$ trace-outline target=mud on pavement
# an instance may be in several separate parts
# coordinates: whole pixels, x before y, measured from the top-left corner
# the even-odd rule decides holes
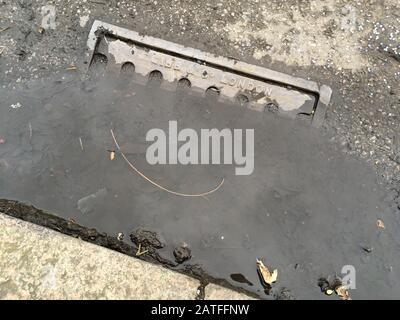
[[[34,210],[21,204],[28,203],[56,215],[51,219],[34,215],[39,223],[49,223],[67,233],[76,227],[78,236],[136,256],[138,248],[130,239],[130,234],[139,228],[145,228],[163,238],[164,246],[141,254],[140,258],[159,261],[179,270],[195,270],[204,279],[222,279],[266,298],[284,293],[297,298],[333,298],[324,295],[318,286],[319,279],[340,274],[343,266],[354,265],[357,271],[357,290],[349,290],[352,298],[391,298],[399,296],[398,244],[398,216],[400,209],[399,145],[400,137],[398,8],[395,1],[305,1],[271,1],[261,4],[257,1],[182,2],[178,1],[112,1],[107,5],[99,1],[1,1],[0,50],[1,93],[0,112],[0,183],[1,211],[27,219]],[[95,18],[128,27],[136,31],[218,54],[232,57],[331,85],[334,90],[333,102],[329,108],[324,128],[316,131],[300,122],[291,122],[269,113],[255,115],[236,106],[205,102],[200,96],[178,97],[173,93],[156,93],[133,85],[123,90],[112,82],[95,82],[83,78],[88,62],[84,53],[90,25]],[[229,166],[184,168],[152,167],[145,162],[145,132],[152,127],[166,128],[166,120],[178,118],[181,127],[251,127],[256,129],[256,151],[255,175],[239,181]],[[225,177],[224,187],[207,200],[190,200],[171,197],[134,175],[122,160],[110,136],[110,128],[114,129],[129,158],[150,176],[179,190],[200,192]],[[279,270],[279,278],[269,295],[265,294],[255,268],[255,258],[263,258],[268,265]],[[173,251],[186,243],[190,248],[192,257],[178,266]],[[376,226],[378,220],[384,221],[385,229]],[[115,152],[115,159],[110,161],[110,152]],[[51,19],[52,6],[57,18]]]

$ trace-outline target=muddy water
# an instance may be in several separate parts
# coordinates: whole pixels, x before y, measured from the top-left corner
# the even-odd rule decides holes
[[[191,247],[193,257],[185,264],[199,264],[210,274],[265,297],[256,269],[256,258],[261,258],[268,267],[278,269],[279,275],[273,291],[278,293],[286,287],[295,298],[325,299],[318,286],[318,278],[341,273],[342,266],[353,265],[356,270],[356,290],[350,290],[351,298],[400,298],[399,243],[398,225],[388,205],[383,200],[385,195],[376,183],[375,173],[363,163],[345,156],[320,131],[300,122],[279,118],[272,113],[251,111],[237,105],[219,103],[196,94],[169,92],[113,80],[82,81],[70,75],[55,79],[37,81],[25,88],[1,91],[0,118],[0,198],[16,199],[109,234],[125,233],[124,241],[130,242],[128,234],[139,227],[158,232],[166,246],[158,251],[163,257],[173,260],[173,248],[185,242]],[[168,129],[168,120],[177,120],[179,129],[190,127],[198,131],[202,128],[255,129],[255,170],[251,176],[235,176],[234,165],[148,165],[144,155],[149,144],[145,140],[147,130],[154,128]],[[131,162],[147,175],[162,185],[179,192],[196,193],[213,188],[223,177],[226,181],[218,191],[204,198],[185,198],[169,194],[153,186],[131,171],[117,151],[114,160],[110,160],[110,152],[116,149],[109,130],[114,130],[121,147]],[[376,219],[383,219],[386,229],[377,228]],[[366,252],[365,247],[374,249]]]

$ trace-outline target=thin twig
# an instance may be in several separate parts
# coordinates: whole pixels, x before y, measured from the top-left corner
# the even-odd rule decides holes
[[[141,244],[139,243],[137,251],[135,255],[138,256],[140,256],[148,252],[148,250],[141,251]]]
[[[11,27],[8,26],[6,27],[5,27],[1,29],[0,28],[0,33],[5,31],[9,29]]]
[[[216,191],[222,186],[224,182],[224,178],[222,178],[221,182],[213,189],[203,193],[195,194],[189,194],[176,192],[166,188],[160,185],[151,179],[149,178],[140,171],[133,165],[122,151],[117,141],[114,133],[112,129],[110,129],[110,131],[116,147],[119,152],[125,161],[129,166],[132,170],[133,170],[144,179],[162,190],[175,195],[185,197],[205,197],[205,196],[215,192]]]
[[[81,137],[79,137],[80,146],[82,150],[83,152],[84,150],[83,143]]]
[[[32,138],[32,136],[33,132],[31,123],[29,121],[29,140],[33,139]]]

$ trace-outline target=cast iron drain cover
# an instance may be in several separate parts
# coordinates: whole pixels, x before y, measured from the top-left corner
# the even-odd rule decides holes
[[[138,73],[158,83],[164,88],[168,90],[177,86],[190,87],[194,90],[210,93],[223,99],[235,100],[242,104],[259,111],[272,110],[295,119],[299,115],[311,117],[313,126],[320,126],[323,122],[332,91],[330,87],[324,85],[320,86],[316,83],[268,69],[246,63],[230,58],[225,58],[156,38],[141,35],[137,32],[99,21],[95,21],[92,26],[87,43],[90,56],[90,69],[97,64],[102,64],[108,72],[130,74]]]

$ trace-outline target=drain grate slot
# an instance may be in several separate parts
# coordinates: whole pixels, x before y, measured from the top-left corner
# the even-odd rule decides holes
[[[152,37],[142,36],[136,32],[99,21],[95,21],[89,35],[88,46],[91,62],[89,66],[93,67],[94,57],[103,56],[107,59],[107,71],[116,73],[129,71],[137,73],[149,78],[153,82],[158,82],[163,87],[167,89],[179,87],[184,83],[193,90],[216,93],[219,99],[229,99],[249,108],[260,111],[271,110],[270,106],[274,105],[274,111],[295,119],[298,115],[307,116],[312,120],[313,125],[318,126],[322,124],[331,95],[331,89],[326,86],[320,86],[316,83],[257,66],[248,64],[234,59],[221,57]]]

